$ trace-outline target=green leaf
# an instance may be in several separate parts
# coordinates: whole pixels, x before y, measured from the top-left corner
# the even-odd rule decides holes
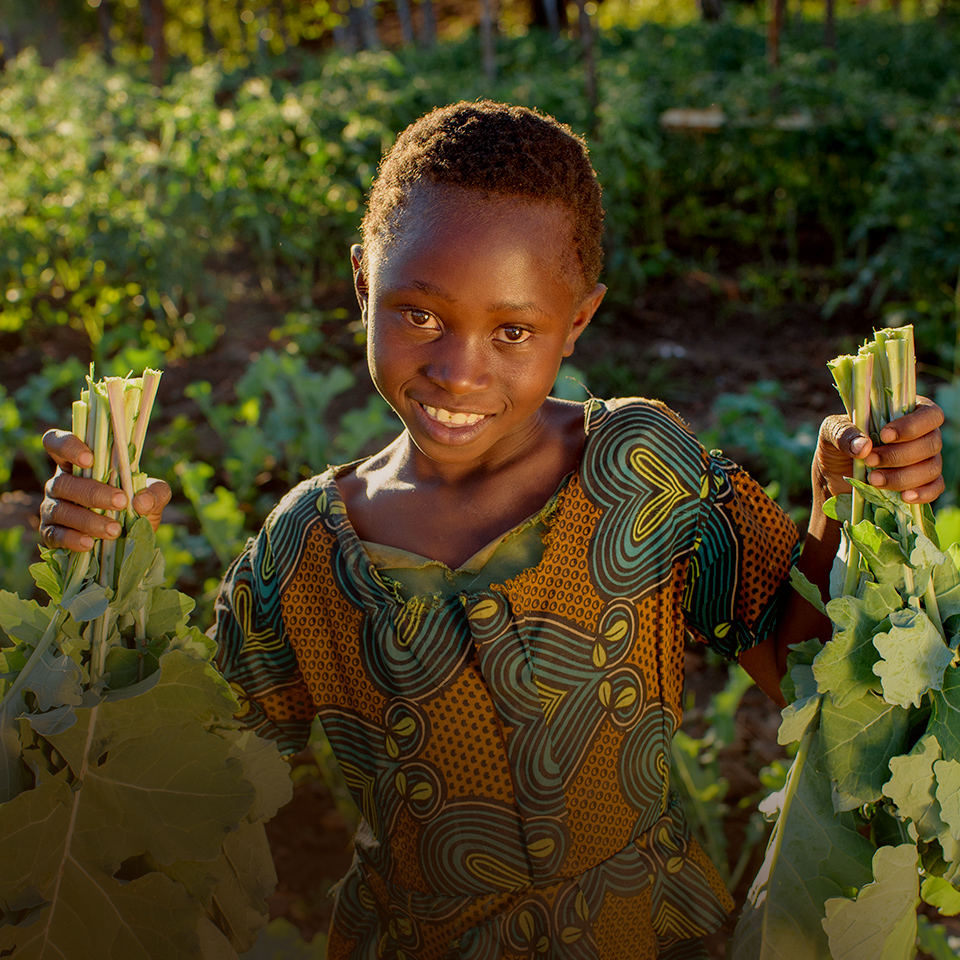
[[[870,863],[875,847],[857,832],[857,820],[852,813],[834,814],[830,781],[818,764],[818,736],[814,731],[805,739],[791,768],[782,797],[781,812],[768,845],[764,863],[753,884],[732,940],[731,960],[823,960],[827,955],[827,937],[821,926],[824,903],[828,898],[841,895],[844,889],[863,885],[871,879]]]
[[[880,657],[872,642],[877,627],[886,620],[890,613],[902,606],[902,600],[893,585],[866,582],[862,598],[843,596],[830,601],[826,609],[835,626],[834,637],[824,645],[814,661],[813,671],[820,693],[829,693],[838,707],[858,699],[868,692],[881,688],[872,667]]]
[[[141,606],[144,601],[144,592],[147,588],[146,580],[155,564],[157,553],[155,538],[150,522],[144,517],[140,517],[131,526],[125,538],[123,556],[117,583],[116,595],[112,602],[112,610],[119,616]],[[149,589],[158,584],[150,583]]]
[[[954,916],[960,912],[960,891],[951,883],[941,877],[927,876],[921,884],[921,899],[926,903],[936,908],[942,916]]]
[[[170,639],[169,650],[181,650],[189,654],[192,658],[206,662],[212,662],[218,649],[217,642],[194,626],[179,625],[175,636]]]
[[[325,933],[317,933],[309,943],[304,940],[299,929],[283,917],[278,917],[261,930],[253,949],[243,956],[242,960],[323,960],[327,955],[327,939]]]
[[[292,799],[293,789],[289,764],[284,760],[274,742],[259,737],[250,730],[237,731],[224,731],[224,735],[231,744],[230,754],[242,763],[245,778],[254,785],[256,793],[248,815],[251,820],[268,820],[273,818],[279,809]]]
[[[41,713],[55,707],[66,705],[78,706],[82,701],[81,669],[72,659],[63,654],[57,654],[47,651],[34,667],[24,684],[24,688],[33,691],[37,699],[37,708]]]
[[[918,568],[922,566],[938,566],[948,562],[949,558],[926,535],[919,531],[914,534],[913,545],[910,554],[909,561],[913,567]]]
[[[153,638],[173,634],[180,624],[184,623],[195,606],[195,600],[175,590],[157,586],[153,588],[146,629],[148,637]]]
[[[261,825],[244,822],[224,840],[222,854],[213,862],[185,861],[157,867],[181,884],[201,902],[209,915],[219,917],[233,948],[244,953],[254,945],[257,931],[269,919],[265,900],[275,891],[276,874],[267,836]]]
[[[180,885],[158,872],[126,882],[117,880],[95,860],[76,856],[70,821],[81,801],[82,790],[73,792],[62,779],[50,779],[35,789],[23,793],[4,806],[0,842],[0,859],[7,867],[0,876],[0,901],[23,903],[31,889],[42,897],[42,909],[32,913],[24,923],[0,925],[0,953],[11,950],[19,960],[49,960],[53,957],[122,957],[126,960],[175,960],[199,955],[196,928],[203,910]]]
[[[929,691],[941,689],[945,671],[953,659],[953,654],[945,644],[936,628],[925,613],[911,608],[895,611],[890,616],[890,630],[874,635],[873,643],[883,659],[873,665],[873,672],[880,677],[884,696],[887,701],[905,707],[909,705],[919,706],[922,696]]]
[[[936,797],[940,807],[940,816],[949,829],[950,836],[956,841],[960,841],[960,760],[936,760],[933,766],[933,770],[936,781]]]
[[[0,626],[11,639],[23,641],[35,645],[43,636],[55,611],[55,607],[51,604],[41,608],[36,601],[20,599],[17,595],[0,589]]]
[[[824,770],[836,784],[835,808],[839,811],[851,810],[880,798],[885,783],[889,778],[889,761],[903,751],[909,720],[907,711],[898,706],[888,704],[871,692],[863,697],[840,708],[825,696],[821,709],[820,729],[822,754]]]
[[[17,704],[10,702],[0,708],[0,805],[15,798],[26,786],[26,772],[21,759],[22,748],[19,731],[19,725],[15,716]]]
[[[935,839],[945,828],[940,812],[940,805],[936,798],[936,783],[933,770],[934,763],[940,759],[941,749],[935,736],[928,734],[916,743],[908,755],[892,757],[889,763],[891,778],[883,785],[883,793],[895,803],[897,808],[896,814],[899,818],[912,820],[920,836],[929,840]]]
[[[932,714],[927,727],[927,732],[935,737],[939,743],[944,757],[949,759],[960,760],[960,668],[950,666],[944,673],[942,686],[939,691],[933,691],[931,695],[933,704]]]
[[[164,655],[152,686],[145,683],[126,700],[76,708],[77,722],[66,731],[51,733],[45,715],[25,719],[23,730],[33,729],[29,753],[40,776],[38,785],[0,807],[0,896],[6,922],[0,926],[0,950],[29,958],[115,956],[135,960],[167,960],[202,956],[211,960],[236,960],[236,953],[221,930],[239,947],[251,944],[266,915],[263,899],[274,879],[262,823],[248,818],[270,814],[290,790],[289,772],[273,745],[236,731],[230,714],[237,704],[224,681],[210,665],[178,651]],[[177,864],[184,882],[175,879]]]
[[[62,597],[63,581],[58,571],[49,564],[44,562],[30,564],[29,571],[38,588],[42,589],[55,603],[59,603]]]
[[[828,937],[831,956],[848,960],[900,960],[913,956],[917,930],[916,909],[919,903],[918,853],[915,846],[909,843],[894,847],[881,847],[873,856],[874,880],[860,889],[856,899],[832,898],[825,902],[826,914],[823,925]]]
[[[879,582],[892,584],[900,591],[904,585],[903,566],[906,562],[906,558],[899,543],[867,519],[857,524],[846,527],[851,538],[858,547],[874,576]]]
[[[106,588],[97,583],[88,583],[72,600],[63,607],[75,622],[81,623],[96,619],[106,612],[110,603],[109,595]]]
[[[859,491],[866,501],[878,507],[887,509],[894,513],[903,513],[905,508],[900,493],[885,490],[855,479],[847,478],[852,487]]]
[[[934,960],[956,960],[957,954],[950,945],[946,929],[942,924],[932,924],[924,915],[918,915],[918,931],[917,946]]]
[[[819,588],[812,584],[795,565],[790,571],[790,579],[792,587],[819,612],[826,614],[826,609]]]
[[[805,698],[814,691],[803,691],[798,693],[797,682],[793,677],[793,671],[796,666],[804,665],[808,666],[812,664],[823,648],[823,644],[817,638],[791,645],[788,649],[786,672],[781,682],[781,687],[785,700],[789,703],[799,698]],[[810,675],[805,672],[799,675],[801,686]]]
[[[136,682],[139,677],[140,671],[141,655],[140,651],[117,646],[113,646],[107,652],[104,663],[105,672],[109,677],[109,685],[112,689],[125,688]]]
[[[829,517],[842,523],[850,521],[852,509],[852,499],[850,494],[842,494],[831,498],[826,501],[823,506],[823,512]]]
[[[822,697],[818,692],[811,664],[797,663],[790,672],[796,699],[782,710],[782,719],[778,734],[778,743],[785,745],[802,739],[811,722],[817,717]]]

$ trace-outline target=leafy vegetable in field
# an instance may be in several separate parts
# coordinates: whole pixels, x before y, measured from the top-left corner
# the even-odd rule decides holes
[[[211,664],[215,644],[187,622],[194,601],[164,586],[163,559],[148,519],[123,516],[124,536],[85,555],[50,550],[30,571],[51,600],[45,607],[0,590],[0,624],[15,644],[0,651],[0,909],[0,956],[31,958],[178,960],[188,957],[230,960],[250,947],[267,916],[263,898],[271,892],[275,876],[263,825],[291,795],[287,769],[274,747],[239,729],[237,700]],[[144,481],[139,462],[159,374],[148,370],[141,379],[92,380],[74,410],[74,429],[96,453],[90,476],[122,484],[130,499]]]
[[[832,638],[823,647],[815,640],[793,647],[784,686],[788,701],[778,737],[782,744],[800,743],[784,789],[765,803],[777,819],[764,864],[752,888],[733,941],[733,960],[906,960],[914,956],[918,932],[917,908],[922,900],[948,915],[960,912],[960,670],[960,552],[955,545],[945,554],[938,548],[931,509],[904,503],[899,495],[871,487],[861,474],[851,480],[853,492],[830,502],[827,509],[844,524],[845,540],[833,579],[833,598],[824,608],[835,626]],[[912,327],[883,330],[854,357],[837,358],[830,366],[851,419],[875,438],[885,424],[914,408],[915,390]],[[796,586],[812,603],[821,604],[818,592],[795,571]]]

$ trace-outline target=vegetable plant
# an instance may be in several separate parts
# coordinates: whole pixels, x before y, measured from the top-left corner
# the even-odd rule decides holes
[[[237,699],[211,664],[215,644],[187,621],[194,601],[164,585],[164,562],[149,521],[128,510],[120,518],[124,534],[86,554],[47,549],[30,573],[50,599],[46,606],[0,590],[0,626],[14,643],[0,653],[0,956],[81,960],[121,956],[128,960],[178,960],[203,957],[230,960],[250,947],[267,916],[264,901],[276,880],[263,825],[290,796],[289,771],[274,747],[239,727]],[[130,503],[144,480],[139,465],[159,373],[148,369],[142,377],[95,380],[91,369],[88,387],[74,407],[73,427],[96,454],[89,476],[122,485]]]
[[[898,960],[914,957],[918,930],[917,910],[921,900],[947,915],[960,912],[960,657],[960,552],[954,543],[945,554],[939,549],[930,506],[908,505],[899,495],[870,486],[861,474],[850,479],[853,492],[828,502],[828,512],[843,522],[844,538],[825,609],[818,590],[794,571],[795,587],[833,621],[833,637],[824,645],[815,639],[792,647],[784,689],[787,702],[778,737],[781,744],[800,744],[783,790],[767,799],[762,808],[776,819],[765,862],[751,890],[733,941],[733,960],[784,958],[795,960]],[[882,330],[854,357],[840,357],[830,365],[850,418],[875,438],[884,424],[914,408],[915,384],[912,327]]]

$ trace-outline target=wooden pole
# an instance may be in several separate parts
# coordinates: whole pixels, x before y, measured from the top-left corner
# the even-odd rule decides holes
[[[151,64],[151,82],[156,86],[162,86],[166,72],[167,54],[164,32],[165,13],[163,0],[141,0],[141,10],[144,21],[145,37],[152,53]]]
[[[773,70],[780,67],[780,45],[784,14],[785,0],[769,0],[769,14],[767,41],[767,56],[769,65]]]
[[[397,13],[401,32],[401,36],[404,46],[412,46],[415,41],[413,22],[409,0],[396,0]]]
[[[425,48],[431,48],[435,45],[437,36],[436,17],[433,4],[433,0],[421,0],[420,4],[422,13],[420,37],[421,46]]]
[[[835,54],[830,59],[832,64],[835,65],[836,38],[835,19],[835,0],[825,0],[824,42],[824,46]]]
[[[578,14],[578,28],[584,71],[585,93],[587,99],[591,131],[595,128],[597,115],[598,99],[595,46],[594,33],[589,13],[586,6],[586,0],[577,0]]]
[[[112,12],[110,6],[110,0],[101,0],[97,10],[98,27],[101,35],[103,55],[105,62],[111,65],[114,63],[113,50],[113,39],[111,35],[111,29],[113,25],[113,21]]]
[[[483,70],[487,80],[492,82],[496,77],[495,23],[494,0],[481,0],[480,28],[481,50]]]

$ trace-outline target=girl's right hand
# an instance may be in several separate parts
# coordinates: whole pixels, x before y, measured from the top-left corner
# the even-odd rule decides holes
[[[58,466],[57,472],[45,486],[45,496],[40,509],[40,538],[48,547],[69,549],[78,552],[90,551],[96,539],[116,539],[121,533],[121,524],[94,510],[123,510],[126,506],[126,496],[122,490],[94,480],[73,475],[72,469],[74,465],[84,468],[92,466],[93,455],[89,448],[71,432],[53,429],[43,435],[44,448]],[[164,509],[171,499],[170,487],[161,480],[149,480],[146,489],[134,497],[133,507],[136,513],[149,519],[155,531],[159,527]]]

